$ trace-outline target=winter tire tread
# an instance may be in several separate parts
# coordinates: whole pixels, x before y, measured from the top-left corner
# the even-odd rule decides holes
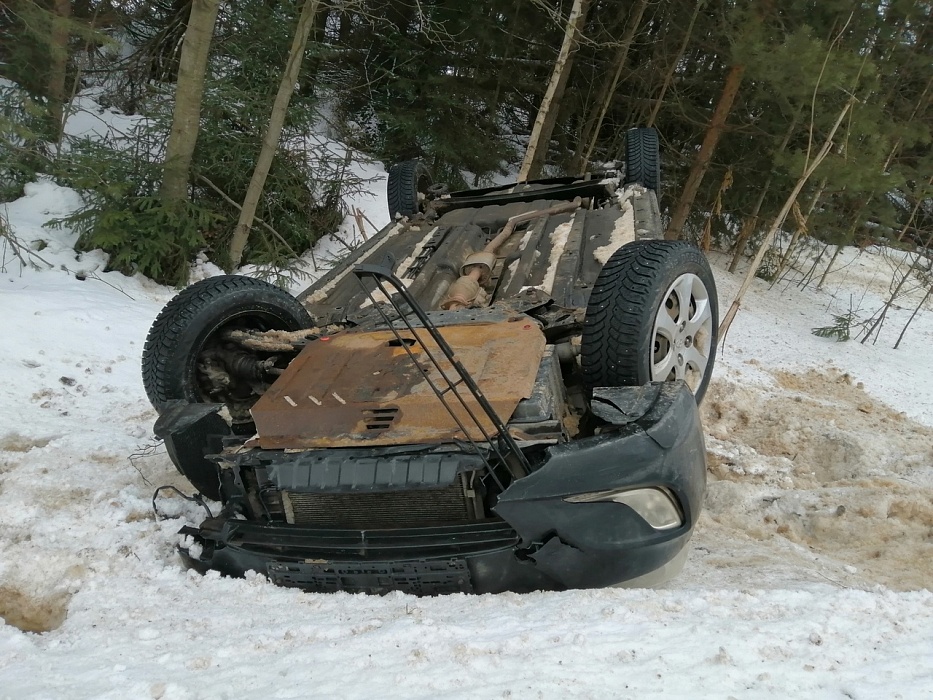
[[[187,386],[193,379],[187,376],[184,368],[189,366],[191,353],[197,352],[204,343],[212,325],[216,327],[237,316],[252,311],[276,318],[285,330],[298,330],[312,325],[311,318],[297,299],[270,283],[250,277],[228,275],[210,278],[199,282],[183,290],[164,307],[155,320],[146,338],[142,356],[142,379],[147,396],[156,410],[161,412],[168,403],[179,400],[197,401],[193,387]]]
[[[388,170],[387,193],[387,201],[390,217],[403,216],[412,216],[419,211],[419,183],[425,179],[430,185],[430,177],[426,168],[420,160],[409,160],[394,165]]]
[[[582,341],[581,366],[584,384],[590,389],[597,387],[636,386],[650,381],[650,351],[655,319],[666,291],[681,274],[690,273],[697,275],[704,284],[709,295],[712,314],[712,333],[709,362],[695,393],[699,403],[706,389],[714,366],[718,317],[715,283],[706,257],[693,245],[683,241],[645,240],[631,243],[617,250],[605,264],[592,289],[586,312]]]
[[[661,184],[659,142],[658,134],[655,128],[631,128],[626,135],[626,152],[625,185],[637,184],[655,192],[659,191]]]

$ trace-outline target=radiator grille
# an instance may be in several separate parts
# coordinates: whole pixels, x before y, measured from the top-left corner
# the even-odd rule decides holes
[[[282,492],[288,522],[297,525],[358,529],[386,529],[420,527],[444,523],[456,523],[470,521],[470,514],[462,486],[458,483],[442,489],[412,490],[401,492],[350,494]]]

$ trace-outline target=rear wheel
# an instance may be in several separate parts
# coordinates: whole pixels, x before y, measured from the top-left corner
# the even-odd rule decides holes
[[[581,362],[584,381],[587,387],[637,386],[652,381],[684,380],[700,403],[707,388],[714,364],[718,325],[718,303],[714,279],[707,260],[697,247],[685,242],[652,240],[635,242],[622,247],[611,256],[597,278],[588,303],[583,333]]]
[[[661,182],[659,140],[657,129],[649,128],[634,128],[627,131],[626,138],[626,157],[625,184],[637,184],[656,192],[660,190]]]
[[[387,193],[387,202],[390,216],[394,219],[397,215],[410,217],[422,210],[425,197],[429,192],[433,181],[425,165],[419,160],[409,160],[394,165],[388,170]]]

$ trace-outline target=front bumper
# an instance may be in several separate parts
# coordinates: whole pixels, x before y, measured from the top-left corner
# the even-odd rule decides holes
[[[372,530],[330,529],[217,518],[181,530],[193,543],[179,549],[188,566],[203,571],[211,568],[235,577],[253,569],[268,576],[274,583],[315,591],[343,591],[377,593],[399,590],[417,594],[460,592],[484,593],[602,587],[637,579],[663,567],[684,551],[702,507],[706,484],[705,450],[698,411],[692,394],[681,384],[666,384],[653,393],[648,410],[636,411],[637,418],[601,435],[550,447],[529,475],[512,483],[500,496],[494,509],[497,517],[463,525]],[[615,502],[567,502],[567,497],[596,492],[660,487],[673,496],[682,511],[681,524],[659,531],[627,505]]]

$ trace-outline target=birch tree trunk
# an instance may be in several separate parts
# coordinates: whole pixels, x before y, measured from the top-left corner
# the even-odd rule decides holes
[[[188,198],[189,171],[199,131],[200,111],[212,35],[221,0],[193,0],[181,51],[171,131],[167,142],[160,196],[165,203],[182,202]]]
[[[833,144],[833,139],[844,119],[856,100],[856,97],[850,97],[845,104],[823,144],[820,150],[815,156],[812,162],[807,165],[764,238],[737,294],[719,328],[719,338],[724,341],[729,328],[740,307],[742,299],[753,281],[758,268],[768,248],[777,232],[783,224],[793,205],[809,178],[827,156]]]
[[[603,82],[599,94],[598,105],[590,114],[584,126],[574,159],[573,167],[576,172],[583,172],[594,150],[604,118],[617,88],[619,80],[627,60],[629,51],[645,10],[648,4],[648,0],[640,0],[626,18],[627,28],[622,38],[614,60],[611,75],[607,74],[606,78]]]
[[[296,31],[284,71],[273,106],[268,125],[262,141],[261,150],[244,199],[238,222],[231,241],[230,252],[230,264],[233,269],[239,265],[246,245],[259,202],[281,135],[289,103],[299,75],[305,50],[314,19],[320,4],[320,0],[306,0],[297,24]]]
[[[665,234],[666,239],[675,240],[680,238],[685,223],[691,209],[700,184],[709,166],[740,86],[744,72],[745,66],[737,63],[731,67],[726,79],[722,92],[701,146],[687,179],[684,189],[673,213],[671,221]]]
[[[559,107],[569,76],[572,65],[572,56],[576,51],[584,22],[589,0],[574,0],[570,15],[566,27],[564,38],[550,79],[536,117],[519,173],[518,180],[523,182],[538,176],[545,158]]]

